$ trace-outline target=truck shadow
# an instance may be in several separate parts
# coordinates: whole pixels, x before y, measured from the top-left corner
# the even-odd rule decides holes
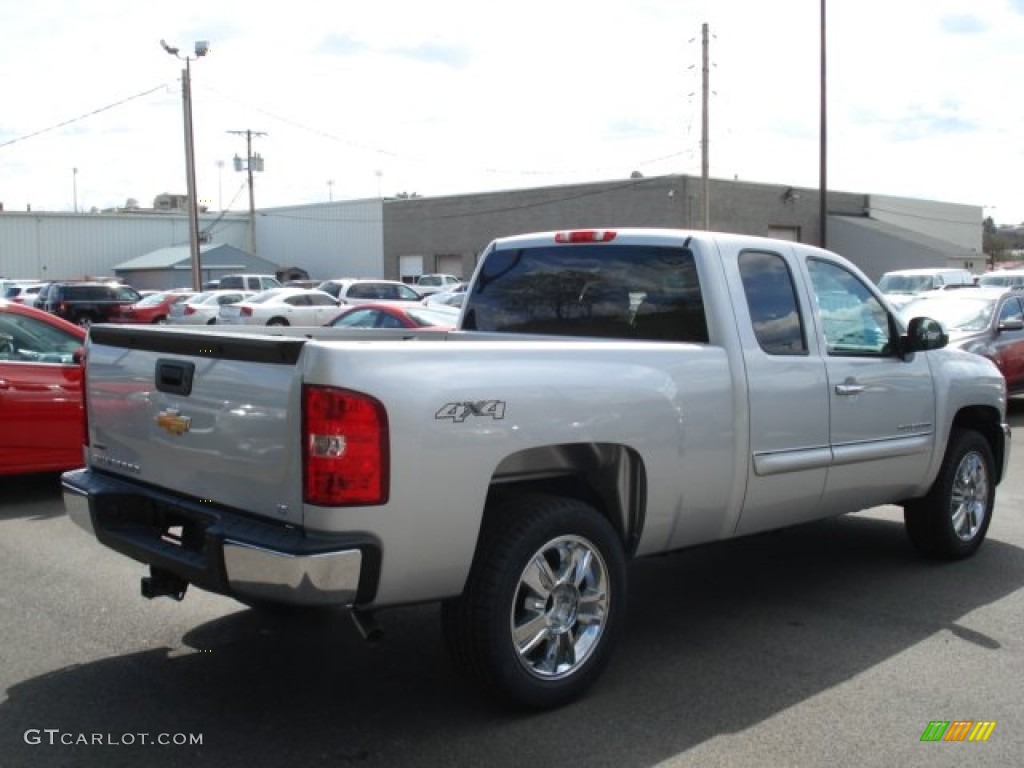
[[[61,476],[58,472],[0,477],[0,519],[28,518],[37,519],[48,519],[64,514],[61,486]]]
[[[858,515],[636,562],[632,567],[628,626],[612,665],[590,693],[571,707],[540,715],[513,714],[491,708],[460,682],[443,649],[436,606],[402,608],[381,614],[385,640],[376,648],[360,639],[344,612],[268,615],[243,608],[184,632],[181,647],[153,649],[63,669],[14,685],[0,706],[0,738],[7,766],[62,762],[79,766],[154,765],[284,765],[519,766],[552,763],[552,755],[569,756],[575,765],[653,766],[720,735],[740,732],[875,667],[937,633],[949,633],[951,642],[972,644],[992,652],[992,663],[998,665],[1000,642],[957,623],[968,613],[1011,594],[1024,584],[1024,550],[990,538],[975,558],[955,564],[933,564],[915,557],[898,521]],[[71,734],[202,734],[202,746],[55,746],[26,744],[25,731],[50,728]]]
[[[1007,420],[1013,429],[1018,429],[1024,427],[1024,396],[1009,397],[1007,411]]]

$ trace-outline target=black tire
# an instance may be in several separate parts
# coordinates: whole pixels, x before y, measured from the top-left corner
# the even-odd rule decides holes
[[[973,554],[984,541],[992,516],[995,498],[995,463],[990,445],[980,433],[969,429],[953,429],[938,476],[928,494],[905,504],[905,520],[907,533],[915,548],[923,555],[933,559],[952,560],[963,559]]]
[[[90,313],[83,313],[75,316],[75,324],[83,328],[89,328],[95,319]]]
[[[283,318],[273,318],[267,322],[267,326],[288,326],[289,324],[287,320]]]
[[[450,654],[460,673],[499,703],[525,709],[543,710],[563,705],[580,696],[597,679],[608,662],[623,624],[626,605],[626,561],[621,540],[608,520],[584,502],[560,497],[533,495],[510,498],[490,511],[463,595],[442,604],[442,626]]]

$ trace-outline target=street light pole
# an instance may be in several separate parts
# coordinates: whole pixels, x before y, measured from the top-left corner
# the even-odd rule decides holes
[[[190,257],[192,280],[192,289],[197,291],[201,290],[201,274],[198,221],[198,207],[196,189],[191,88],[189,60],[186,56],[186,66],[183,72],[183,97],[185,144],[185,152],[187,172],[187,187],[189,222]]]
[[[165,41],[161,40],[161,44],[167,53],[184,60],[186,65],[182,73],[182,87],[186,172],[189,224],[190,260],[193,290],[199,291],[201,287],[201,273],[198,218],[198,205],[196,188],[190,66],[191,56],[179,56],[179,49],[170,47]],[[200,41],[195,43],[195,59],[204,56],[209,51],[208,42]]]

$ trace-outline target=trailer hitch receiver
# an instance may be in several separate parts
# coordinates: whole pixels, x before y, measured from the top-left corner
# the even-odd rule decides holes
[[[184,598],[188,585],[187,581],[167,571],[151,567],[150,576],[141,578],[141,595],[148,599],[163,596],[167,596],[179,601]]]

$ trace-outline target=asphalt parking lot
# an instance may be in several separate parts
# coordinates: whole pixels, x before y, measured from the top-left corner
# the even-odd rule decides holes
[[[66,519],[56,476],[0,480],[0,679],[0,767],[22,766],[516,766],[561,765],[642,768],[689,766],[1006,766],[1024,763],[1024,448],[1024,401],[1017,399],[1010,414],[1015,430],[1009,479],[1000,486],[990,537],[976,557],[962,563],[936,564],[917,559],[906,538],[899,509],[888,507],[790,530],[638,562],[631,567],[630,622],[613,664],[589,695],[571,707],[539,716],[495,711],[459,681],[444,651],[434,605],[396,609],[381,616],[385,637],[379,646],[366,645],[343,612],[265,616],[224,598],[192,590],[182,603],[139,598],[140,566],[102,548]],[[987,742],[921,742],[932,721],[994,721]]]

